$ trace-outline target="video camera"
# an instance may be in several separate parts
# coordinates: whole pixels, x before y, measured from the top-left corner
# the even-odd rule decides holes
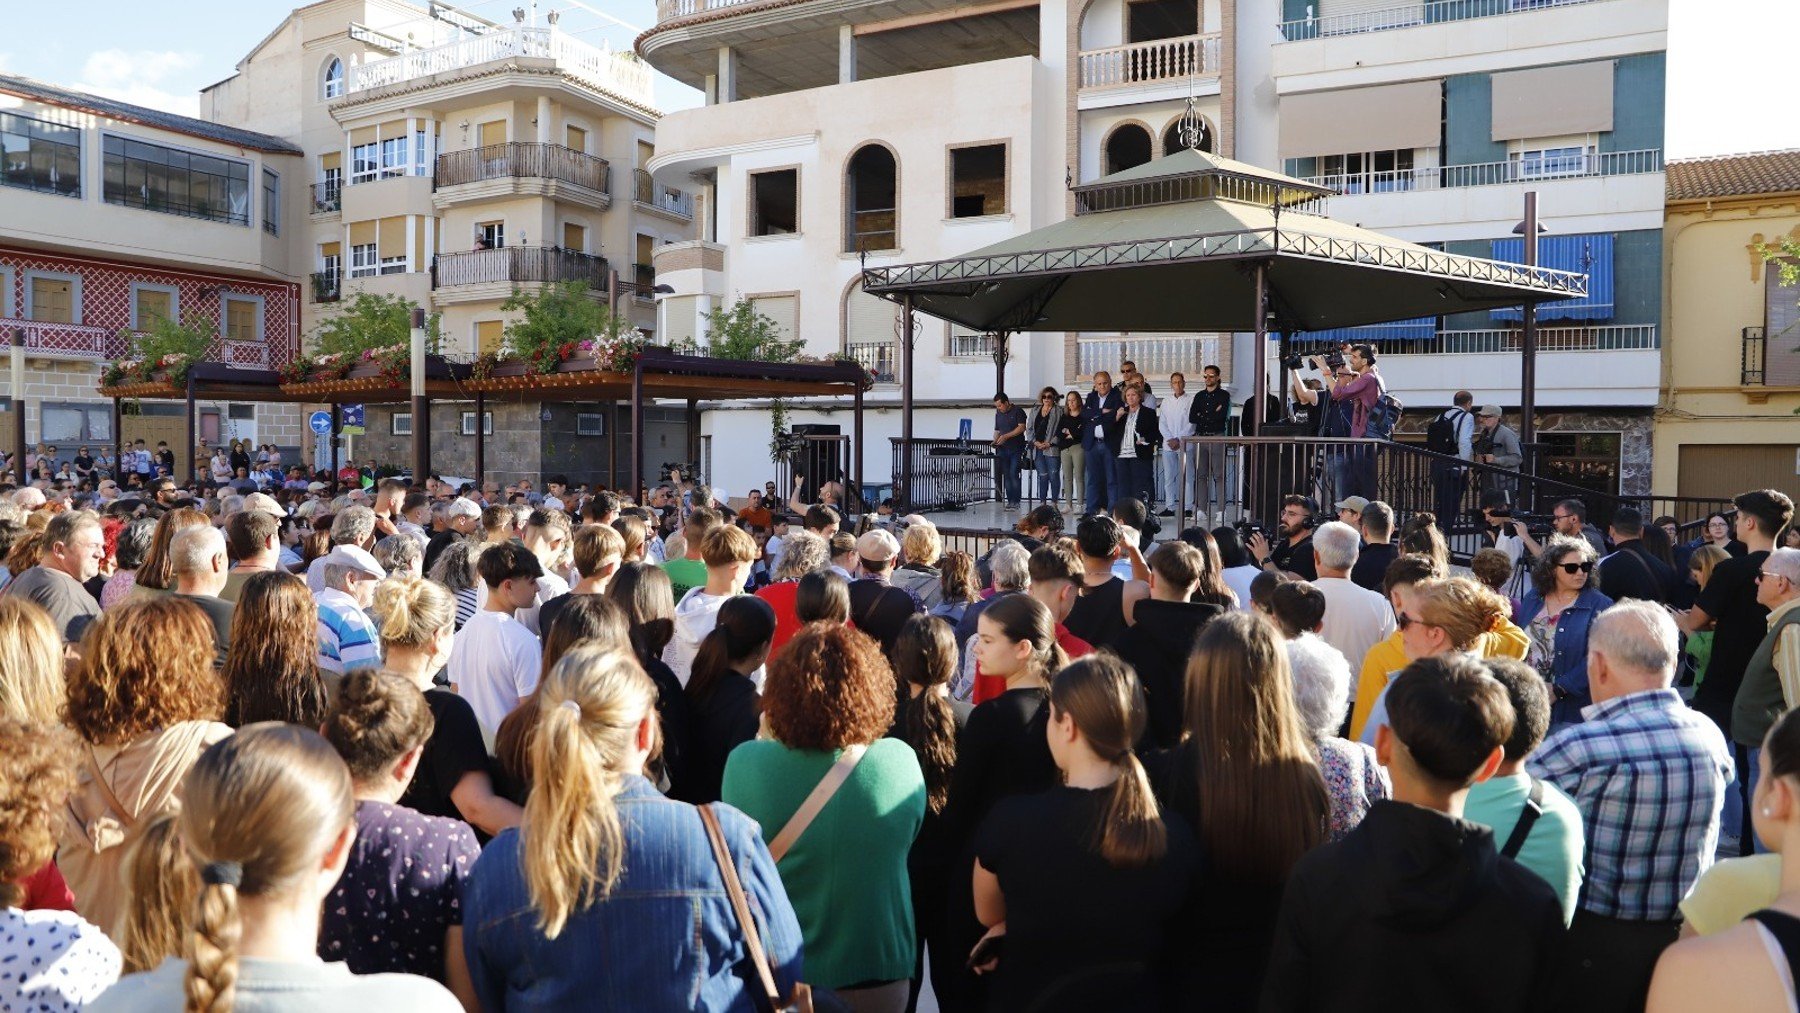
[[[1494,519],[1522,522],[1529,530],[1549,530],[1553,525],[1553,516],[1504,508],[1486,510],[1476,509],[1469,511],[1469,515],[1477,520],[1485,520],[1490,513]]]
[[[1307,360],[1316,355],[1324,355],[1329,371],[1334,372],[1345,364],[1345,360],[1335,343],[1309,349],[1296,349],[1282,359],[1282,367],[1288,370],[1300,370]]]

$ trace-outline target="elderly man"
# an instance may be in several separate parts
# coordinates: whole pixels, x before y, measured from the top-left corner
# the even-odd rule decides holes
[[[861,577],[849,583],[850,609],[858,628],[880,642],[885,652],[891,652],[895,641],[906,620],[926,610],[914,592],[891,584],[892,570],[901,546],[889,532],[876,528],[864,533],[855,543]]]
[[[320,560],[325,589],[316,594],[318,614],[319,669],[329,677],[340,677],[359,668],[379,668],[382,658],[375,626],[367,614],[376,583],[386,577],[385,571],[366,550],[354,544],[340,544]]]
[[[206,614],[214,629],[216,654],[215,665],[222,668],[229,650],[234,603],[220,598],[230,576],[226,537],[217,529],[207,524],[181,529],[171,541],[171,572],[175,582],[174,595],[192,602]],[[243,512],[236,516],[267,516],[252,512]]]
[[[1730,725],[1731,738],[1750,756],[1747,790],[1754,797],[1760,747],[1774,721],[1784,712],[1800,703],[1800,607],[1800,548],[1774,548],[1763,562],[1756,577],[1756,602],[1768,610],[1767,631],[1745,667],[1743,679],[1736,693]]]
[[[1595,618],[1589,630],[1587,668],[1592,705],[1582,711],[1586,722],[1557,731],[1527,763],[1527,770],[1564,791],[1581,809],[1588,836],[1586,883],[1568,935],[1564,1007],[1592,1013],[1643,1009],[1655,961],[1680,929],[1678,904],[1713,859],[1719,837],[1721,804],[1733,775],[1731,751],[1715,723],[1688,707],[1672,686],[1678,654],[1676,625],[1661,606],[1636,600],[1618,603]]]
[[[1183,441],[1196,433],[1193,417],[1194,394],[1187,391],[1184,373],[1173,372],[1170,379],[1171,393],[1159,402],[1156,411],[1165,449],[1161,455],[1163,504],[1160,516],[1173,516],[1182,497],[1183,456],[1187,457],[1186,480],[1190,491],[1197,476],[1195,448],[1186,445]],[[1196,509],[1204,513],[1208,507],[1202,502]],[[1203,517],[1197,522],[1204,525],[1208,521]]]
[[[353,546],[366,552],[375,542],[376,516],[369,507],[351,504],[335,515],[330,531],[330,542],[332,546]],[[309,566],[306,577],[310,589],[316,597],[327,587],[322,575],[326,557],[319,557]]]
[[[1479,411],[1476,421],[1477,431],[1473,438],[1471,453],[1476,461],[1501,469],[1517,472],[1523,460],[1522,448],[1517,434],[1503,423],[1501,409],[1495,405],[1485,405]],[[1483,491],[1502,493],[1510,504],[1516,499],[1517,481],[1514,477],[1490,471],[1482,475]]]
[[[77,642],[89,623],[100,615],[100,607],[83,585],[97,575],[105,555],[104,540],[98,516],[91,511],[73,510],[54,515],[44,530],[41,555],[37,565],[17,575],[5,588],[6,594],[32,601],[47,611],[67,645]]]
[[[446,508],[446,528],[432,535],[428,543],[423,562],[425,572],[430,573],[438,557],[450,544],[472,536],[477,530],[483,509],[474,500],[464,497],[459,497],[450,501]]]
[[[1360,667],[1370,648],[1386,639],[1395,629],[1394,609],[1383,594],[1357,585],[1349,577],[1358,560],[1360,537],[1356,529],[1341,521],[1332,521],[1320,526],[1312,536],[1313,558],[1317,576],[1312,582],[1327,600],[1321,639],[1339,650],[1351,664]]]

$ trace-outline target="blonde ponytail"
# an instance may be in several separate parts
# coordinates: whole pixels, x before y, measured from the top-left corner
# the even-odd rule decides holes
[[[574,914],[607,896],[623,869],[624,835],[615,801],[627,770],[623,769],[640,721],[654,712],[655,688],[632,654],[620,647],[589,642],[571,648],[545,678],[539,689],[539,720],[531,746],[531,769],[557,773],[538,780],[528,798],[520,831],[522,864],[528,894],[546,938],[556,939]]]
[[[168,957],[182,955],[187,948],[186,936],[188,916],[193,910],[199,890],[199,878],[180,838],[177,813],[164,813],[146,824],[127,854],[125,871],[131,893],[120,945],[124,974],[152,970]]]

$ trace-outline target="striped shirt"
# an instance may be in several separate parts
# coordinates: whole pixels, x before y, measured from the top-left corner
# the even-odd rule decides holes
[[[319,653],[318,664],[321,671],[342,675],[358,669],[379,667],[382,660],[375,627],[355,599],[342,590],[328,587],[317,596]]]
[[[1528,771],[1556,785],[1576,802],[1586,826],[1585,880],[1579,907],[1592,914],[1626,920],[1663,921],[1679,918],[1678,903],[1711,863],[1718,840],[1723,796],[1734,775],[1731,752],[1717,726],[1705,716],[1688,708],[1675,690],[1666,688],[1628,694],[1583,709],[1584,723],[1557,731],[1527,762]]]

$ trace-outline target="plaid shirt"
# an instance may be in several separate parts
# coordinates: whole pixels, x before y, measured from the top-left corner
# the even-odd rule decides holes
[[[1711,861],[1717,845],[1724,792],[1733,775],[1731,752],[1714,722],[1687,707],[1673,688],[1633,693],[1584,708],[1585,723],[1561,729],[1527,762],[1528,770],[1554,784],[1575,800],[1586,824],[1586,876],[1579,905],[1584,912],[1626,920],[1661,921],[1678,918],[1678,904]]]

